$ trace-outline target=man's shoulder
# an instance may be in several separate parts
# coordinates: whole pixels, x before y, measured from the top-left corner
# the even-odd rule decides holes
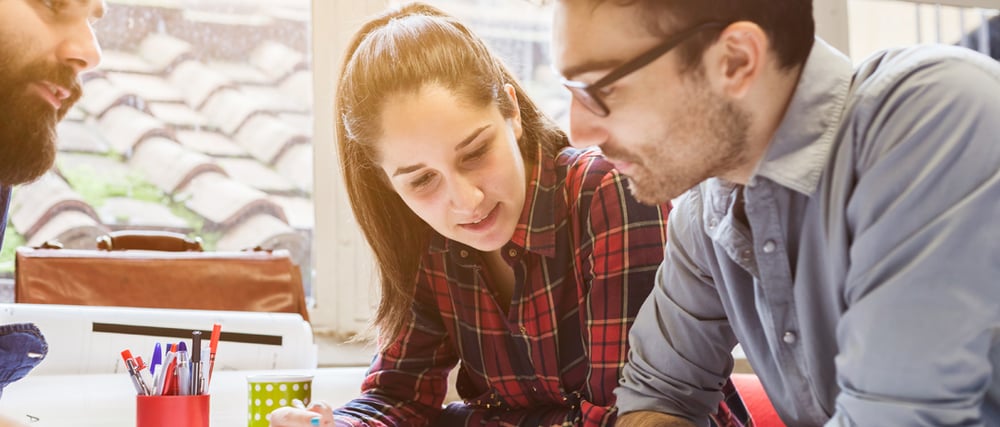
[[[884,97],[907,86],[928,83],[960,87],[970,85],[969,79],[955,79],[954,77],[971,71],[981,75],[984,82],[1000,83],[1000,63],[989,57],[965,48],[945,45],[917,45],[879,51],[862,61],[855,69],[855,97]]]

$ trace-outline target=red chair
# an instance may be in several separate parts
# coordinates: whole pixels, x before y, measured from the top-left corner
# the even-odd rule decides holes
[[[752,374],[731,374],[731,381],[739,393],[753,421],[753,427],[783,427],[785,426],[778,416],[766,394],[757,376]]]

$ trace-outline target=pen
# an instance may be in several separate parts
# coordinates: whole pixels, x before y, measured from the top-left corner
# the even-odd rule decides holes
[[[159,342],[155,342],[153,353],[151,357],[150,368],[150,372],[155,378],[156,369],[162,362],[161,345]]]
[[[203,393],[202,387],[204,379],[202,374],[201,349],[201,331],[192,331],[191,373],[192,384],[190,394],[195,395],[199,395]]]
[[[177,395],[187,395],[191,394],[191,373],[188,358],[186,343],[182,341],[178,343],[177,360],[177,365],[176,369],[177,375],[177,384],[178,388]]]
[[[221,335],[221,324],[215,323],[211,334],[210,341],[209,367],[208,376],[208,380],[205,387],[206,392],[211,383],[218,343]]]
[[[176,352],[174,351],[175,345],[170,344],[162,370],[163,375],[162,380],[162,387],[160,395],[171,395],[173,386],[176,382],[175,374],[176,364]]]
[[[126,368],[129,374],[138,395],[150,395],[150,392],[147,386],[139,374],[135,362],[132,357],[130,350],[126,349],[121,352],[121,355],[125,363]]]

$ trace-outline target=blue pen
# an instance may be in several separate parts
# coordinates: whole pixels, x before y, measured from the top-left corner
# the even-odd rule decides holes
[[[156,342],[154,346],[153,354],[151,358],[150,365],[150,374],[155,376],[155,372],[157,367],[162,363],[161,346],[160,342]]]

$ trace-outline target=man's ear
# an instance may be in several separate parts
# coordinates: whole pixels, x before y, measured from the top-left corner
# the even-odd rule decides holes
[[[757,24],[746,21],[740,21],[730,25],[723,30],[715,44],[710,48],[711,54],[706,56],[708,71],[716,81],[722,93],[737,99],[745,96],[758,78],[769,55],[769,39],[767,35]]]
[[[520,111],[515,89],[509,82],[504,85],[504,91],[509,98],[513,109],[513,115],[508,119],[511,121],[511,125],[515,135],[515,138],[519,140],[521,138],[523,131],[521,120]]]

